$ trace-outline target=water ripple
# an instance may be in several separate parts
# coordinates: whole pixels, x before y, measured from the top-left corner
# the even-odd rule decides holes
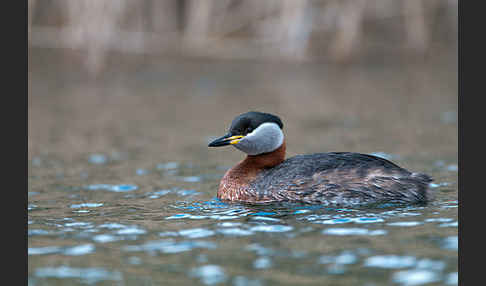
[[[156,168],[160,170],[166,170],[177,169],[179,167],[179,163],[177,162],[169,162],[165,163],[160,163],[156,165]]]
[[[412,256],[385,255],[378,256],[374,256],[370,257],[365,260],[364,266],[368,267],[387,268],[392,269],[405,268],[413,266],[416,262],[416,258]]]
[[[108,160],[107,156],[103,154],[91,154],[88,159],[89,163],[99,165],[105,164]]]
[[[355,223],[359,224],[374,223],[381,222],[385,221],[381,218],[373,217],[358,217],[356,218],[338,218],[326,220],[321,220],[317,221],[314,223],[325,224],[336,224]]]
[[[224,235],[231,236],[244,236],[253,235],[254,233],[254,232],[250,230],[246,230],[241,228],[236,228],[226,228],[218,230],[218,232]]]
[[[190,276],[200,278],[202,282],[206,285],[212,285],[224,282],[227,278],[223,268],[217,265],[203,265],[205,266],[195,267],[197,268],[192,268],[189,274]]]
[[[413,269],[409,270],[399,271],[393,274],[392,280],[396,283],[403,285],[408,286],[420,285],[440,281],[440,275],[432,271],[420,269]]]
[[[62,249],[61,247],[55,246],[48,246],[46,247],[36,247],[28,248],[28,255],[36,255],[59,253]]]
[[[261,221],[265,221],[278,222],[282,220],[279,219],[270,217],[262,216],[254,216],[250,218],[252,219],[251,220]],[[251,215],[253,215],[252,213]]]
[[[128,192],[133,191],[138,189],[138,186],[134,185],[126,184],[117,185],[107,184],[94,184],[83,187],[87,190],[104,190],[114,192]]]
[[[322,231],[322,234],[333,235],[341,236],[352,235],[357,235],[372,236],[383,235],[388,234],[386,230],[377,229],[379,230],[370,230],[363,228],[327,228]]]
[[[28,236],[41,235],[46,235],[50,234],[50,232],[46,230],[42,229],[29,229],[28,232]]]
[[[122,250],[129,251],[144,251],[148,252],[177,253],[182,252],[189,251],[196,248],[215,249],[216,248],[216,244],[212,242],[204,241],[186,241],[176,242],[170,238],[165,240],[150,241],[141,245],[133,245],[125,246]]]
[[[444,249],[453,250],[458,250],[458,236],[449,236],[442,240],[442,246]]]
[[[37,268],[34,273],[35,276],[41,278],[77,278],[84,282],[88,284],[94,284],[100,281],[109,280],[122,281],[122,274],[118,271],[109,271],[103,268],[74,268],[67,266],[60,266],[58,267],[49,267]]]
[[[171,219],[179,219],[186,218],[191,216],[190,214],[186,214],[182,213],[184,214],[177,214],[164,218],[168,220]]]
[[[261,286],[263,285],[261,281],[257,279],[250,279],[244,276],[238,275],[239,276],[235,276],[233,280],[233,286]]]
[[[458,221],[454,221],[456,222],[446,223],[440,224],[439,227],[458,227]]]
[[[409,227],[421,225],[423,224],[422,222],[414,221],[400,221],[402,222],[397,222],[387,223],[387,225],[392,226]]]
[[[75,246],[68,247],[50,246],[42,247],[38,247],[28,248],[28,255],[38,255],[51,254],[60,253],[64,255],[73,256],[77,256],[89,254],[94,252],[96,250],[95,249],[94,245],[90,244],[84,244]]]
[[[115,241],[120,240],[120,238],[112,235],[106,234],[101,234],[93,237],[93,239],[95,242],[102,243],[106,243]]]
[[[293,228],[292,226],[280,225],[259,225],[252,227],[249,229],[250,231],[265,232],[286,232],[292,230]]]
[[[353,253],[349,251],[345,251],[340,254],[336,256],[330,256],[326,255],[319,257],[318,262],[318,263],[323,264],[328,264],[332,263],[339,264],[353,264],[357,262],[358,260],[357,256]]]
[[[268,257],[258,257],[253,263],[253,267],[256,269],[266,269],[271,267],[272,266],[272,262],[270,258]]]
[[[65,255],[76,256],[84,255],[92,253],[95,251],[95,246],[92,244],[82,244],[84,245],[80,245],[66,248],[66,249],[61,253]]]
[[[142,229],[137,226],[127,226],[116,231],[117,234],[122,235],[134,235],[145,234],[146,232],[146,230]]]
[[[72,208],[91,208],[103,206],[103,203],[82,203],[80,204],[73,204],[69,207]]]
[[[190,229],[180,230],[179,233],[182,237],[183,236],[190,238],[198,238],[211,236],[215,234],[215,232],[211,230],[200,228],[192,228],[194,229]]]
[[[458,272],[452,272],[454,273],[450,273],[446,276],[445,283],[448,285],[457,285],[458,283]]]

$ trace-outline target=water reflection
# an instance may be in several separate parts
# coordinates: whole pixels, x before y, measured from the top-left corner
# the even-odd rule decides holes
[[[217,265],[205,265],[200,267],[194,268],[189,272],[191,276],[200,278],[203,283],[207,285],[211,285],[221,283],[225,281],[226,280],[226,276],[223,268]]]
[[[416,262],[416,257],[410,256],[384,255],[386,256],[373,256],[366,259],[364,266],[370,267],[389,268],[405,268],[413,266]]]
[[[371,230],[363,228],[327,228],[322,231],[322,234],[331,235],[342,236],[346,236],[350,235],[352,236],[357,235],[372,236],[383,235],[387,234],[387,231],[385,230],[380,229],[376,230]]]
[[[83,245],[78,245],[70,247],[49,246],[45,247],[38,247],[28,248],[28,255],[37,255],[50,254],[59,253],[65,255],[72,256],[76,256],[89,254],[94,252],[96,247],[92,244],[81,244]]]
[[[117,185],[105,184],[94,184],[92,185],[85,186],[86,191],[87,190],[95,190],[93,191],[100,190],[104,190],[114,192],[128,192],[133,191],[138,189],[138,187],[134,185],[124,184]]]
[[[193,240],[181,241],[178,242],[172,239],[168,239],[165,240],[150,241],[141,245],[130,245],[123,247],[123,250],[128,251],[145,251],[151,253],[159,252],[164,253],[175,253],[184,252],[199,248],[213,249],[217,247],[215,243],[210,242],[206,241]]]
[[[272,273],[286,272],[297,277],[330,277],[337,279],[363,274],[366,269],[379,269],[389,274],[380,278],[363,278],[370,283],[393,283],[399,285],[420,285],[438,282],[449,285],[457,284],[457,200],[440,198],[440,191],[451,186],[441,183],[431,187],[439,192],[439,199],[427,206],[380,205],[371,207],[347,208],[292,204],[253,205],[223,202],[204,191],[205,175],[190,174],[181,171],[183,163],[169,162],[157,164],[156,169],[164,172],[163,176],[173,177],[174,186],[155,186],[151,189],[140,184],[113,183],[109,184],[88,183],[78,186],[61,188],[60,197],[69,197],[78,201],[59,204],[54,207],[35,197],[44,196],[40,191],[30,195],[28,209],[30,213],[28,224],[30,270],[29,277],[33,283],[39,279],[67,279],[76,279],[84,283],[124,280],[130,271],[125,267],[173,267],[185,283],[248,285],[261,285],[272,284]],[[58,258],[111,257],[110,271],[103,267],[85,268],[75,262],[66,267]],[[160,173],[150,171],[142,173],[145,179],[160,178]],[[395,245],[410,252],[392,251]],[[421,254],[421,248],[432,254],[429,258]],[[216,185],[217,179],[206,179]],[[153,257],[165,257],[154,262]],[[268,277],[257,273],[270,273]],[[47,262],[48,257],[57,263]],[[141,172],[131,172],[140,177]]]
[[[98,282],[107,280],[112,281],[122,281],[122,274],[118,271],[109,271],[103,268],[75,268],[67,266],[60,266],[58,267],[42,267],[36,269],[34,275],[39,278],[58,278],[62,279],[71,278],[76,278],[87,284],[94,284]]]
[[[436,282],[441,280],[440,275],[434,272],[428,270],[418,269],[411,270],[400,271],[393,274],[393,282],[403,285],[409,286],[416,285],[421,285]]]

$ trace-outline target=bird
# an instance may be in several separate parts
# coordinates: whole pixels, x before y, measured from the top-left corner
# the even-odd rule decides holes
[[[431,177],[423,173],[411,172],[383,158],[371,155],[353,152],[332,152],[297,155],[286,159],[286,146],[282,121],[278,115],[256,111],[251,111],[236,116],[232,121],[228,131],[225,135],[210,142],[207,147],[232,146],[246,154],[245,158],[227,171],[221,179],[217,192],[217,198],[222,201],[256,204],[281,203],[286,202],[290,203],[319,204],[325,206],[354,206],[376,204],[425,204],[432,200],[429,184],[433,181]]]

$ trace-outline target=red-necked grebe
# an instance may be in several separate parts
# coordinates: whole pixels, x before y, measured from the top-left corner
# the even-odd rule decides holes
[[[283,124],[279,117],[272,114],[252,111],[237,116],[232,122],[227,134],[211,142],[208,146],[215,147],[231,145],[247,154],[246,158],[227,171],[220,183],[217,194],[218,198],[224,201],[232,201],[252,203],[289,202],[329,205],[359,205],[375,203],[395,203],[400,204],[425,203],[431,199],[428,186],[432,179],[426,174],[410,172],[385,159],[371,155],[349,152],[335,152],[300,155],[285,159],[286,146],[283,131]]]

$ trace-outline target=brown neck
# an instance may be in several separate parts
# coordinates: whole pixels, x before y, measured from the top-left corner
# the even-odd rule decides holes
[[[286,144],[284,140],[281,146],[275,150],[271,152],[257,155],[249,155],[240,163],[248,166],[252,166],[252,168],[258,169],[269,168],[273,167],[283,162],[285,158],[286,148]]]
[[[248,199],[252,196],[246,188],[251,181],[255,179],[259,172],[263,169],[273,167],[283,162],[285,158],[286,145],[284,141],[280,147],[274,151],[268,153],[257,155],[249,155],[242,161],[226,172],[220,183],[217,194],[218,198],[226,200],[244,200]]]
[[[228,175],[243,181],[248,181],[254,178],[258,174],[260,170],[273,167],[279,164],[284,161],[285,157],[286,146],[285,139],[281,146],[277,149],[271,152],[257,155],[248,155],[245,159],[229,170]]]

